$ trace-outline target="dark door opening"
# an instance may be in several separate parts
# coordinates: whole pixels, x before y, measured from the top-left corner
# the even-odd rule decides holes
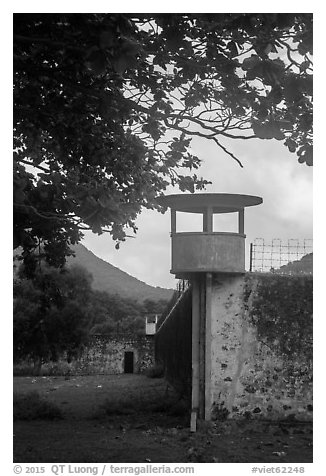
[[[124,353],[124,373],[133,373],[134,371],[134,352],[130,351],[128,351]]]

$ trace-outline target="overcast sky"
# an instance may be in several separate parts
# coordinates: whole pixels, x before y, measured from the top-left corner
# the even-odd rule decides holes
[[[247,208],[245,214],[246,251],[248,256],[249,244],[256,238],[264,238],[268,241],[274,238],[287,239],[312,239],[312,168],[298,163],[295,154],[290,153],[282,143],[275,140],[261,140],[257,139],[232,141],[232,152],[243,162],[243,169],[230,157],[218,149],[216,145],[205,140],[197,138],[192,141],[192,151],[202,159],[202,166],[198,173],[213,183],[207,187],[207,192],[222,193],[235,193],[262,196],[263,204],[255,207]],[[170,217],[168,212],[163,215],[157,212],[144,210],[136,222],[139,230],[135,238],[129,238],[117,251],[109,234],[98,236],[87,232],[82,243],[96,255],[143,281],[154,286],[174,287],[176,282],[174,276],[170,274]],[[192,231],[199,225],[191,214],[178,214],[179,231]],[[236,223],[236,216],[219,216],[215,231],[232,231]],[[177,189],[168,192],[178,193]]]

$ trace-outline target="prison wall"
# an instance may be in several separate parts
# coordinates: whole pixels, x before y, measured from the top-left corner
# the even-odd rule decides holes
[[[133,353],[133,368],[132,373],[144,373],[146,369],[153,365],[154,361],[154,340],[152,336],[144,336],[122,335],[110,336],[99,335],[93,336],[88,346],[84,349],[79,357],[72,364],[72,371],[77,374],[85,374],[89,375],[96,374],[120,374],[125,372],[125,353],[129,352]]]
[[[162,366],[165,378],[172,384],[181,395],[187,396],[191,396],[191,386],[192,370],[191,363],[192,341],[192,304],[191,287],[184,292],[166,317],[164,321],[160,323],[160,326],[155,336],[155,360],[156,364]]]
[[[132,363],[132,368],[128,369],[134,373],[143,373],[154,364],[154,336],[138,335],[140,336],[122,334],[104,335],[92,335],[87,343],[72,360],[68,362],[66,356],[62,356],[57,362],[51,362],[47,363],[42,366],[42,374],[47,375],[85,375],[108,374],[121,374],[125,372],[125,367],[126,353],[129,352]],[[21,375],[26,374],[26,369],[31,368],[30,363],[25,361],[14,366],[14,375]]]
[[[212,419],[231,418],[262,418],[273,419],[294,418],[309,421],[312,417],[312,298],[313,281],[311,276],[284,276],[269,274],[252,273],[245,276],[214,277],[212,294],[211,351],[211,387]]]

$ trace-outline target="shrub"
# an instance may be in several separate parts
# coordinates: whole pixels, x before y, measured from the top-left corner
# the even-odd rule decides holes
[[[159,393],[149,391],[147,392],[135,393],[118,398],[113,395],[107,398],[100,407],[100,413],[107,416],[122,415],[129,415],[137,413],[161,411],[165,411],[169,406],[168,401]]]
[[[71,375],[71,370],[72,366],[66,361],[60,361],[56,362],[49,362],[45,364],[44,365],[42,369],[42,375],[45,376],[67,376]]]
[[[149,378],[163,378],[164,376],[164,370],[163,366],[159,364],[156,364],[150,367],[145,371],[145,375]]]
[[[14,420],[30,420],[43,419],[47,420],[62,419],[62,413],[59,407],[53,403],[45,399],[39,395],[37,391],[33,391],[25,394],[14,393],[13,404],[13,416]]]
[[[117,400],[116,397],[107,398],[101,406],[99,411],[96,416],[100,418],[103,413],[107,416],[122,415],[128,415],[144,413],[166,413],[166,415],[178,417],[187,415],[189,412],[187,402],[174,396],[176,395],[165,396],[158,394],[149,393],[149,394],[126,396]]]
[[[13,375],[16,376],[33,376],[35,372],[34,369],[33,365],[32,365],[28,363],[21,363],[19,364],[15,364],[13,367]]]
[[[107,397],[103,403],[99,406],[99,410],[95,414],[95,418],[102,418],[103,416],[128,415],[139,413],[146,411],[148,406],[147,397],[145,394],[140,395],[134,394],[130,394],[132,395],[118,396],[114,395]]]
[[[61,360],[57,362],[48,362],[42,365],[41,370],[39,373],[40,376],[66,376],[71,375],[72,371],[72,365],[67,362],[66,360]],[[23,362],[13,365],[13,376],[35,376],[35,367],[27,361]]]
[[[168,414],[171,416],[176,416],[174,417],[183,416],[188,416],[190,412],[188,403],[186,400],[182,399],[176,402],[171,404],[169,409],[168,410]]]

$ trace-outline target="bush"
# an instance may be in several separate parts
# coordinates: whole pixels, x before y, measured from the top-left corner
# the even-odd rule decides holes
[[[66,360],[61,360],[57,362],[48,362],[42,365],[41,370],[39,373],[39,376],[67,376],[71,375],[72,371],[72,365],[67,362]],[[35,370],[34,366],[27,362],[22,362],[13,366],[13,376],[35,376]]]
[[[164,401],[154,404],[150,407],[150,411],[155,412],[161,413],[165,413],[170,416],[176,417],[180,417],[189,415],[189,407],[186,401],[180,399],[176,401],[175,398],[169,398]]]
[[[62,413],[59,407],[53,403],[45,399],[39,395],[37,391],[33,391],[25,394],[14,393],[13,404],[13,416],[14,420],[34,420],[39,419],[50,420],[59,419],[63,418]]]
[[[71,370],[72,366],[66,361],[59,361],[57,362],[49,362],[43,365],[42,370],[42,375],[45,376],[67,376],[71,375]]]
[[[158,411],[164,411],[163,406],[166,410],[166,402],[162,401],[163,396],[158,392],[145,391],[147,392],[134,393],[129,395],[119,396],[113,395],[107,398],[100,407],[100,410],[98,416],[104,415],[108,416],[121,415],[128,415]],[[163,407],[161,408],[157,410],[156,407]]]
[[[14,364],[13,369],[13,375],[16,376],[32,376],[36,373],[35,372],[33,365],[26,363],[23,363],[19,364]]]
[[[164,370],[163,366],[159,364],[156,364],[151,367],[150,367],[145,371],[145,375],[149,378],[163,378],[164,376]]]
[[[142,405],[139,405],[139,402],[127,398],[118,400],[112,400],[108,398],[100,407],[106,416],[121,415],[128,415],[140,412],[142,409],[143,411]]]
[[[95,415],[96,418],[102,418],[103,414],[110,417],[118,415],[130,415],[144,413],[165,413],[166,415],[178,417],[188,415],[189,411],[189,406],[187,402],[179,397],[173,392],[169,395],[166,393],[148,391],[140,394],[126,395],[122,397],[112,396],[106,399],[100,407],[99,411]]]

